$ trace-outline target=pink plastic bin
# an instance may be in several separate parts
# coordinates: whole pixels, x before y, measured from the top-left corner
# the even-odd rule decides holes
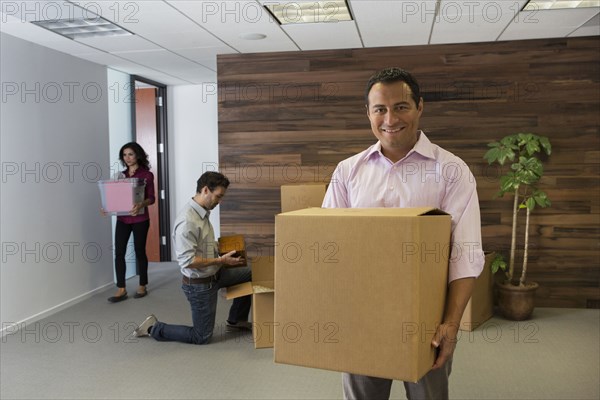
[[[128,215],[135,203],[140,202],[144,200],[145,184],[145,179],[129,178],[126,179],[98,181],[102,203],[102,208],[108,213],[115,215]],[[143,209],[139,211],[142,213]]]

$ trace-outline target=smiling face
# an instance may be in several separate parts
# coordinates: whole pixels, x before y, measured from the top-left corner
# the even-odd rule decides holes
[[[129,168],[135,167],[137,164],[137,158],[136,154],[133,149],[129,148],[125,148],[122,153],[122,159],[126,166]]]
[[[393,162],[400,160],[413,148],[417,141],[419,122],[423,109],[423,100],[419,99],[419,104],[415,104],[410,87],[403,80],[391,83],[384,83],[380,82],[373,85],[368,95],[367,114],[371,124],[372,131],[381,143],[383,154]]]

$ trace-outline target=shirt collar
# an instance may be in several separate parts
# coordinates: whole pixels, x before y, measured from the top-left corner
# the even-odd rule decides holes
[[[422,131],[420,131],[420,135],[418,140],[412,150],[408,153],[409,155],[413,152],[416,152],[425,157],[431,159],[435,159],[434,146]]]
[[[422,131],[419,131],[420,135],[418,140],[414,147],[408,152],[405,158],[416,152],[425,157],[433,159],[435,158],[434,151],[434,146]],[[375,154],[379,156],[383,157],[381,150],[381,142],[377,140],[377,143],[370,148],[365,155],[363,160],[367,160]]]
[[[210,216],[210,211],[205,209],[197,203],[192,199],[190,199],[189,202],[190,206],[197,212],[202,219],[204,219]]]

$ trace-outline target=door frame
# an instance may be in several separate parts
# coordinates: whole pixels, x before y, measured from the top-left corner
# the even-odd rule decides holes
[[[136,86],[136,82],[141,82],[156,87],[157,91],[157,98],[162,99],[162,103],[157,102],[156,107],[157,146],[159,150],[157,154],[157,161],[158,185],[156,197],[158,201],[159,213],[160,261],[171,261],[170,220],[169,187],[168,152],[167,100],[167,86],[158,82],[136,75],[130,75],[131,104],[132,128],[133,139],[137,141],[136,114],[136,99],[135,94]]]

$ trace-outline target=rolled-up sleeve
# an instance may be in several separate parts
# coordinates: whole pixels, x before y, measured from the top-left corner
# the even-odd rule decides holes
[[[193,223],[186,221],[182,221],[175,226],[173,233],[173,239],[175,247],[175,251],[178,263],[181,269],[187,268],[193,261],[198,251],[199,251],[198,246],[199,240],[198,236],[200,233]]]
[[[148,175],[145,179],[146,183],[145,190],[145,199],[150,200],[150,204],[154,204],[155,202],[155,192],[154,179],[154,175],[150,172],[148,170]]]

